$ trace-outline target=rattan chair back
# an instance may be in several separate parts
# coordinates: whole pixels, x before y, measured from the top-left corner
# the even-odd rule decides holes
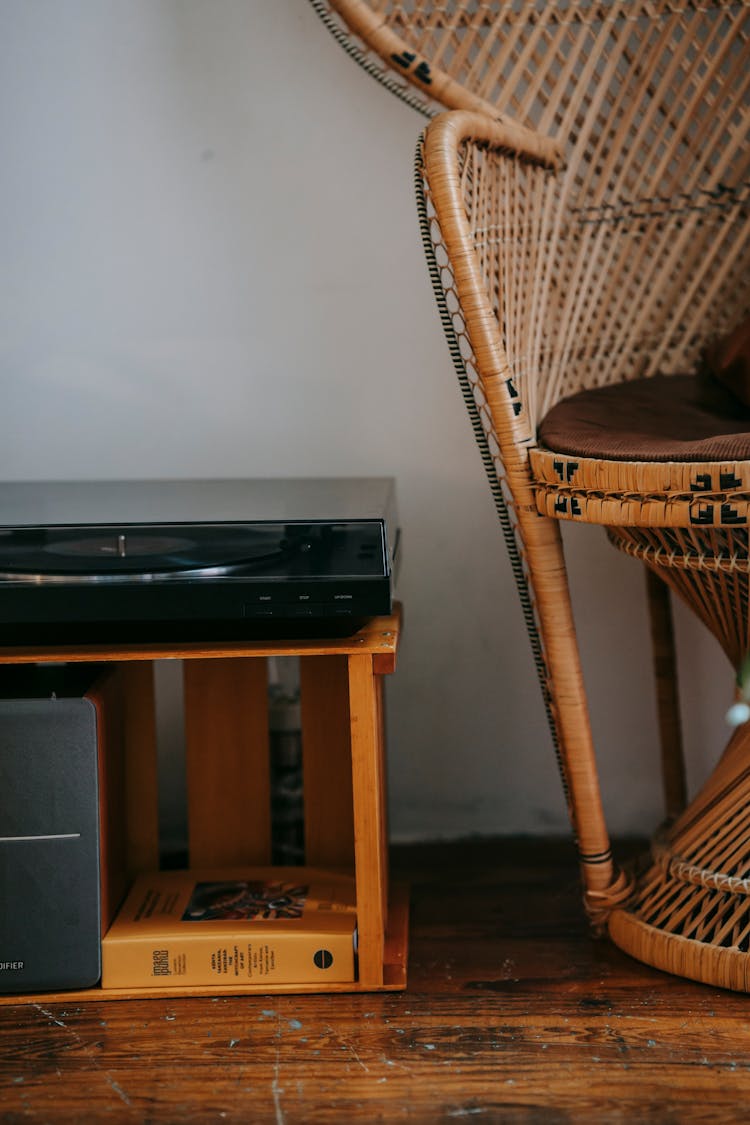
[[[641,559],[690,604],[719,639],[736,667],[749,650],[747,521],[750,516],[750,461],[708,462],[687,456],[681,462],[573,457],[539,446],[539,425],[553,405],[581,391],[697,372],[710,344],[750,315],[750,54],[750,8],[726,3],[696,6],[667,3],[602,5],[562,3],[478,5],[515,30],[494,52],[528,50],[526,88],[519,76],[493,87],[500,105],[540,132],[532,143],[485,112],[451,112],[433,120],[418,153],[417,182],[424,242],[446,334],[491,480],[508,508],[536,624],[570,811],[580,849],[587,908],[630,952],[672,971],[743,989],[750,983],[746,952],[728,961],[725,948],[716,956],[707,916],[731,916],[734,935],[750,923],[734,901],[720,909],[712,895],[734,893],[750,873],[750,840],[733,846],[738,865],[729,870],[703,846],[700,865],[685,859],[680,845],[721,831],[689,810],[659,844],[648,892],[636,891],[639,915],[621,909],[631,890],[610,857],[557,521],[562,518],[603,524],[615,545]],[[683,879],[705,879],[695,942],[685,928],[691,901]],[[724,777],[710,781],[709,791],[732,803],[735,824],[738,789]],[[677,923],[664,906],[671,896],[682,903]],[[734,780],[741,756],[736,749],[728,758]]]

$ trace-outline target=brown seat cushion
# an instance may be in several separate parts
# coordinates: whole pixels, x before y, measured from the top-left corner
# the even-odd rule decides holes
[[[750,459],[750,408],[709,377],[679,376],[655,377],[580,392],[556,404],[541,422],[538,435],[541,445],[556,452],[613,460],[697,462]]]

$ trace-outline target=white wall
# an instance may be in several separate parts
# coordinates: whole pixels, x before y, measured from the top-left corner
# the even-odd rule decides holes
[[[412,185],[412,157],[422,119],[371,80],[342,52],[304,0],[0,0],[0,239],[3,267],[0,277],[0,480],[220,476],[393,474],[397,478],[405,546],[400,592],[407,614],[399,667],[388,687],[391,824],[396,839],[565,830],[565,814],[536,679],[494,510],[441,333],[420,245]],[[601,530],[565,529],[608,810],[614,831],[649,831],[660,816],[653,701],[645,646],[647,631],[640,567],[608,547]],[[679,612],[691,781],[700,779],[724,739],[722,713],[731,696],[731,673],[716,644]]]

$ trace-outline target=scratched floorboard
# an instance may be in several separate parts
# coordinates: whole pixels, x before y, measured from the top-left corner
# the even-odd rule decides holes
[[[664,1123],[748,1121],[750,1113],[750,998],[671,978],[632,961],[607,943],[591,939],[581,914],[575,865],[570,846],[558,842],[499,840],[396,850],[393,867],[412,881],[412,916],[408,990],[400,994],[265,997],[38,1005],[26,1002],[0,1008],[0,1119],[4,1122],[162,1122],[297,1125],[366,1121],[549,1123],[580,1122]]]

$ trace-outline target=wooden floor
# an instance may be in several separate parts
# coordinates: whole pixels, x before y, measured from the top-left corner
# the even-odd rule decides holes
[[[581,914],[575,863],[567,843],[498,841],[399,849],[393,855],[393,869],[412,881],[412,916],[408,990],[395,994],[122,1001],[70,1005],[25,1003],[0,1008],[0,1121],[67,1122],[300,1123],[369,1121],[547,1123],[729,1122],[750,1121],[750,998],[672,978],[632,961],[606,942],[591,940]]]

